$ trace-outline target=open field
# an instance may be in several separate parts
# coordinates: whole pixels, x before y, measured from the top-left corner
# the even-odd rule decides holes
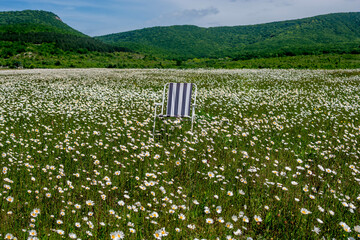
[[[337,239],[360,238],[360,70],[181,70],[49,69],[35,70],[5,70],[0,72],[0,238],[11,239],[122,239],[249,239]],[[169,119],[157,122],[157,135],[152,139],[154,102],[160,102],[163,85],[168,82],[194,82],[198,85],[197,114],[193,135],[189,134],[190,123],[185,120]]]

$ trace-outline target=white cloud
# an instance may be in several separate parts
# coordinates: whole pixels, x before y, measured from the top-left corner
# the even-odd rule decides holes
[[[187,23],[206,27],[213,26],[226,26],[243,25],[265,23],[270,22],[309,17],[322,14],[338,12],[355,11],[360,11],[360,5],[354,0],[180,0],[165,0],[184,12],[187,9],[206,9],[213,8],[217,10],[216,14],[211,14],[201,17],[190,19],[189,18]],[[182,24],[180,21],[176,24]]]
[[[200,21],[205,18],[209,16],[215,15],[219,13],[218,9],[214,7],[207,7],[209,8],[197,9],[186,9],[169,12],[162,14],[154,19],[151,20],[147,22],[147,25],[162,25],[164,26],[186,24],[193,24]]]

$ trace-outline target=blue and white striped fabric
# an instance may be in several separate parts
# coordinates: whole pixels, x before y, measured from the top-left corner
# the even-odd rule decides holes
[[[168,96],[167,110],[166,117],[190,117],[190,107],[192,90],[193,84],[191,83],[169,83]]]

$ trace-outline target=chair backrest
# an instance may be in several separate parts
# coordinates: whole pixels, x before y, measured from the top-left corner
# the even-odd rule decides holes
[[[166,116],[173,117],[190,117],[190,108],[193,83],[169,83],[168,90],[168,98]]]

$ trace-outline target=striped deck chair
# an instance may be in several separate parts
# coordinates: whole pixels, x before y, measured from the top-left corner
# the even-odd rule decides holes
[[[157,117],[161,118],[166,117],[172,117],[191,118],[191,133],[193,129],[193,123],[195,115],[196,99],[197,86],[192,83],[168,83],[164,85],[163,94],[163,98],[161,103],[155,103],[154,123],[153,134],[154,136],[155,132],[155,123]],[[164,114],[164,104],[166,96],[166,88],[168,88],[166,114]],[[161,113],[157,116],[157,106],[161,106]],[[193,91],[194,93],[194,97],[193,104],[191,104],[192,96]]]

